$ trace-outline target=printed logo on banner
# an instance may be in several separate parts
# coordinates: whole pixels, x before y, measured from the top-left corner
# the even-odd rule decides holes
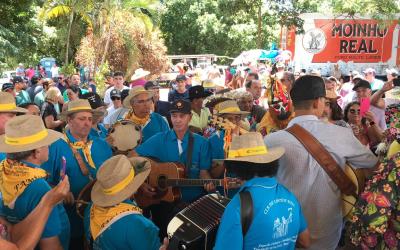
[[[304,34],[302,42],[303,48],[309,53],[316,54],[321,52],[325,48],[327,43],[327,39],[325,34],[323,30],[318,28],[314,28],[309,30]]]

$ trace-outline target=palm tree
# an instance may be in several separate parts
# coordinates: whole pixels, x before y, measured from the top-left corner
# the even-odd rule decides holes
[[[58,1],[51,0],[47,0],[43,6],[42,11],[39,15],[39,17],[48,20],[55,18],[58,18],[62,16],[68,16],[68,22],[66,46],[65,61],[65,65],[69,63],[69,54],[70,42],[71,30],[74,19],[78,16],[90,26],[92,25],[92,21],[90,17],[86,14],[92,9],[93,5],[93,0],[56,0]]]

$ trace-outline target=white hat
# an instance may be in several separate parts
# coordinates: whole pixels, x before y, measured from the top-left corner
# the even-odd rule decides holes
[[[391,75],[394,76],[392,75],[398,76],[399,74],[399,72],[394,68],[390,68],[392,69],[386,69],[386,73]]]
[[[131,80],[132,81],[134,81],[141,78],[146,76],[150,74],[150,72],[148,71],[146,71],[141,68],[137,69],[136,68],[134,75],[132,75]]]

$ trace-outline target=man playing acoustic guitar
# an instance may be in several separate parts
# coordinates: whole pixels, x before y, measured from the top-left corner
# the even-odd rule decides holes
[[[173,129],[165,132],[157,133],[135,149],[136,153],[141,156],[155,158],[162,162],[179,162],[185,164],[185,177],[193,179],[211,179],[209,172],[211,161],[211,154],[209,149],[209,145],[206,139],[189,131],[189,124],[192,117],[191,110],[191,106],[189,102],[182,100],[178,100],[171,104],[170,112]],[[165,238],[167,226],[170,220],[180,208],[183,208],[184,204],[192,202],[205,194],[205,191],[211,191],[216,188],[211,182],[202,187],[185,187],[181,188],[182,196],[182,202],[169,203],[163,202],[150,207],[151,214],[153,221],[160,229],[160,234],[161,238]],[[141,190],[144,195],[151,198],[156,195],[155,188],[145,183],[142,185]],[[187,159],[191,159],[190,163]]]

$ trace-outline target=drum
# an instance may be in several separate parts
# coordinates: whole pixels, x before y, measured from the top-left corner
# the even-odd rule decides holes
[[[97,181],[93,180],[85,186],[81,191],[78,196],[77,200],[75,201],[76,209],[77,214],[82,218],[84,218],[84,213],[87,206],[91,201],[91,191],[95,182]]]
[[[141,127],[128,120],[122,120],[115,123],[110,129],[109,135],[113,138],[111,147],[112,146],[115,151],[125,152],[134,149],[141,141]]]

